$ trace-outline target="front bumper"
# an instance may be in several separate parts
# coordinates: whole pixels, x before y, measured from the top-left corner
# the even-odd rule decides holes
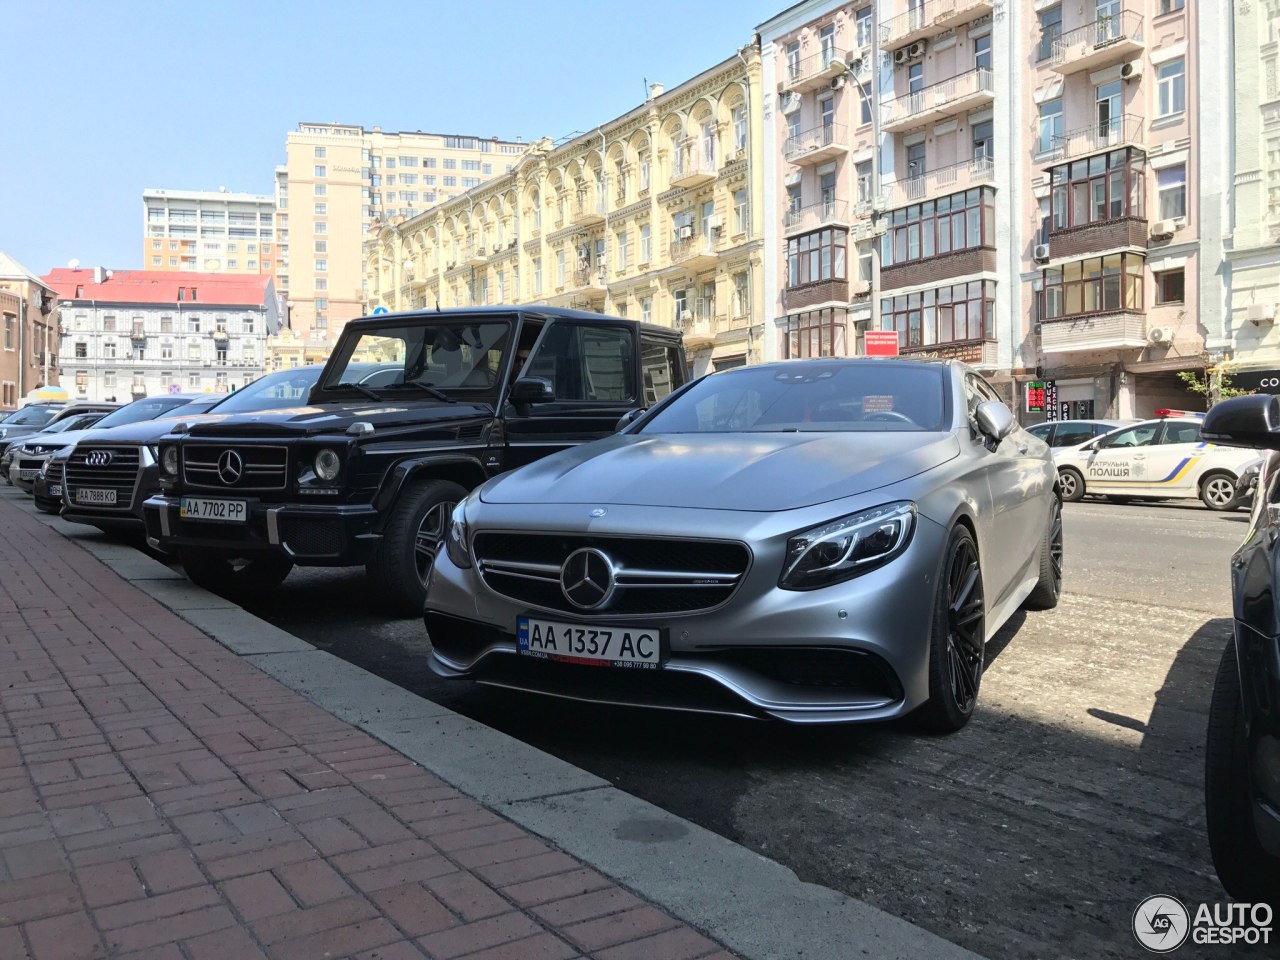
[[[8,468],[8,476],[11,483],[28,492],[32,492],[34,480],[48,461],[49,455],[15,454],[10,457]]]
[[[490,590],[475,568],[459,569],[441,551],[433,568],[423,617],[433,645],[429,665],[439,676],[471,679],[484,684],[583,701],[817,723],[887,720],[908,714],[928,699],[928,669],[934,590],[946,531],[922,516],[907,551],[885,566],[840,584],[808,592],[779,589],[780,557],[743,532],[763,522],[760,517],[740,517],[738,525],[722,514],[713,518],[719,529],[732,530],[753,548],[754,560],[734,595],[710,611],[642,617],[575,616],[559,611],[533,609]],[[665,629],[668,655],[659,670],[630,670],[573,664],[521,655],[516,644],[516,619],[524,614],[591,626],[601,624]],[[692,529],[713,537],[688,511],[671,511],[654,525],[655,513],[642,518],[635,537],[687,537]],[[610,507],[610,518],[625,522],[632,510]],[[609,531],[593,526],[592,535],[609,535]]]
[[[247,521],[239,522],[182,519],[179,498],[156,494],[142,504],[147,539],[152,545],[167,552],[175,552],[180,549],[208,549],[231,555],[280,554],[301,565],[322,566],[349,566],[366,563],[382,537],[375,529],[378,514],[371,505],[278,504],[251,497],[233,497],[247,503]]]

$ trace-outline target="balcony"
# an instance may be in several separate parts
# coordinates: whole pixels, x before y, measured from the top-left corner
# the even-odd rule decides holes
[[[694,138],[687,138],[677,145],[670,183],[673,188],[686,188],[695,187],[715,179],[717,174],[714,156],[705,156]]]
[[[812,165],[821,163],[847,153],[849,149],[845,124],[826,124],[804,131],[796,136],[786,138],[783,149],[784,157],[788,162],[798,165]]]
[[[606,287],[597,268],[579,267],[574,270],[569,282],[559,296],[574,305],[588,304],[593,306],[603,302],[606,292]]]
[[[696,272],[714,267],[718,259],[713,240],[710,236],[693,235],[688,237],[675,237],[672,241],[670,255],[671,264]]]
[[[901,354],[905,357],[957,360],[982,369],[992,369],[998,367],[998,342],[990,340],[966,340],[920,346],[906,346],[901,348]]]
[[[937,197],[960,192],[974,186],[993,183],[994,179],[994,160],[988,156],[975,158],[933,170],[919,176],[882,185],[882,192],[887,210]]]
[[[1051,144],[1053,162],[1085,158],[1093,154],[1105,152],[1115,148],[1134,145],[1142,146],[1143,120],[1141,116],[1125,114],[1107,121],[1102,121],[1053,138]]]
[[[1140,216],[1123,216],[1072,227],[1051,229],[1049,236],[1049,255],[1051,262],[1066,258],[1073,259],[1093,254],[1127,248],[1145,251],[1149,246],[1148,220]]]
[[[808,232],[829,226],[848,227],[851,222],[848,200],[828,199],[793,210],[789,210],[784,213],[784,236],[790,236]]]
[[[691,308],[687,306],[682,310],[677,308],[674,326],[681,332],[686,349],[692,350],[712,346],[715,337],[714,322],[714,301],[700,297]]]
[[[130,337],[132,341],[139,342],[145,342],[147,338],[145,330],[140,324],[132,328]]]
[[[604,222],[606,211],[606,204],[604,192],[587,189],[581,189],[577,194],[571,206],[570,215],[570,222],[575,225],[582,226],[590,226]]]
[[[882,130],[892,133],[925,126],[965,110],[969,110],[993,100],[993,77],[991,69],[982,66],[914,92],[885,101],[882,108]]]
[[[1141,54],[1145,48],[1143,36],[1143,15],[1137,11],[1126,10],[1115,16],[1105,17],[1063,34],[1055,40],[1049,63],[1050,68],[1059,74],[1066,75],[1110,65],[1131,59]]]
[[[486,261],[486,249],[480,245],[473,244],[468,246],[464,261],[467,266],[482,266]]]
[[[228,332],[222,328],[218,328],[211,332],[212,338],[216,341],[226,341],[229,337]]]
[[[782,295],[784,309],[790,313],[830,306],[844,306],[850,302],[850,285],[848,280],[837,279],[813,282],[785,288]]]
[[[788,62],[783,65],[783,75],[779,85],[779,92],[787,92],[802,93],[807,91],[828,88],[832,80],[842,74],[845,68],[838,51],[833,46],[813,56]]]
[[[913,41],[931,36],[941,31],[991,13],[994,5],[992,0],[929,0],[898,16],[891,18],[880,25],[881,45],[887,49],[896,49]]]
[[[1097,350],[1140,349],[1147,346],[1146,314],[1136,311],[1114,311],[1084,316],[1059,318],[1042,322],[1041,330],[1041,348],[1043,353],[1065,353]]]

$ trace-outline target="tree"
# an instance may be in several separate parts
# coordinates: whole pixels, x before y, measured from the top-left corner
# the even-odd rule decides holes
[[[1195,371],[1178,371],[1178,378],[1189,391],[1205,397],[1206,409],[1209,409],[1220,400],[1249,395],[1254,392],[1231,387],[1231,377],[1224,364],[1212,366],[1207,366],[1203,373]]]

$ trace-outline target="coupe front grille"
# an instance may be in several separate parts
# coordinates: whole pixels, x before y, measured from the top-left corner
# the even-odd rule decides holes
[[[95,489],[111,489],[116,491],[116,504],[92,504],[95,510],[124,512],[130,510],[133,493],[140,469],[140,448],[136,446],[111,446],[94,444],[77,446],[66,463],[65,482],[68,489],[67,502],[75,503],[73,492],[76,488]]]
[[[657,615],[706,610],[720,605],[731,597],[750,565],[750,552],[744,544],[728,541],[572,536],[486,532],[477,534],[473,547],[479,570],[487,585],[499,594],[531,606],[583,616]],[[585,611],[570,602],[561,587],[561,568],[568,557],[576,551],[590,546],[606,554],[616,570],[615,589],[607,604]]]
[[[243,492],[284,490],[287,485],[287,447],[271,445],[188,444],[181,447],[184,484],[192,488]]]

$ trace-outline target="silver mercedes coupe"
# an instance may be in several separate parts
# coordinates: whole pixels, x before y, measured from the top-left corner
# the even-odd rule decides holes
[[[577,700],[815,723],[883,720],[915,713],[932,730],[956,731],[972,716],[984,668],[986,643],[1020,606],[1043,610],[1057,604],[1062,582],[1062,520],[1049,447],[1024,430],[979,373],[959,362],[897,359],[822,359],[742,367],[697,379],[605,440],[567,450],[487,482],[458,504],[429,582],[425,613],[433,670],[439,675]]]

